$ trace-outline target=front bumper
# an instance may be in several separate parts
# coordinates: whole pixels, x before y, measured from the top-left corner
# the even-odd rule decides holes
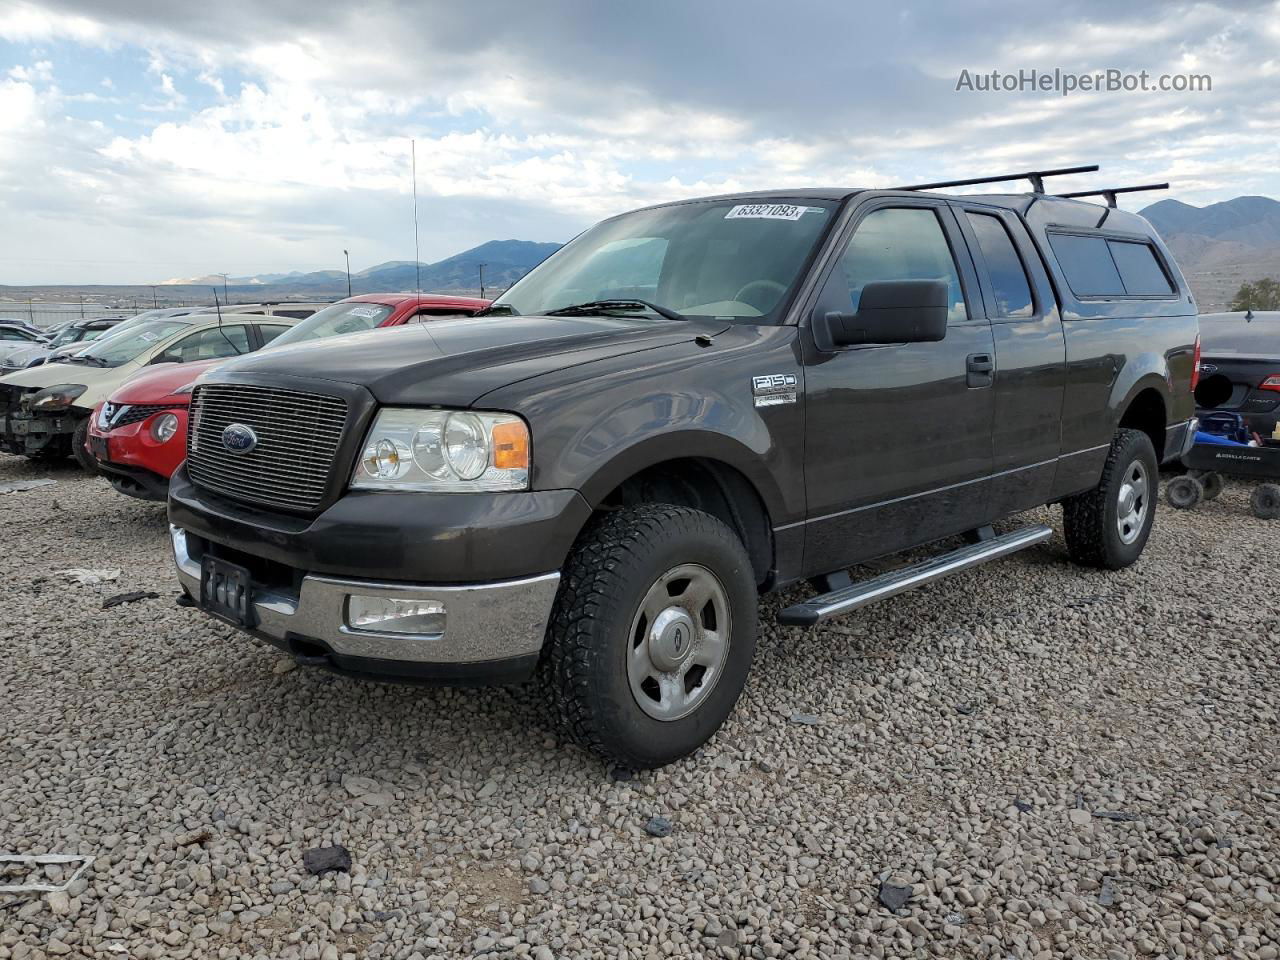
[[[147,499],[163,500],[167,498],[168,479],[185,458],[187,419],[187,407],[176,406],[158,409],[142,420],[104,430],[99,426],[97,410],[89,422],[89,446],[102,471],[136,481],[139,491],[125,489],[121,491]],[[178,418],[178,427],[170,439],[162,443],[153,438],[151,427],[155,419],[164,414],[172,414]]]
[[[252,608],[256,625],[247,631],[295,655],[300,661],[342,673],[388,679],[462,683],[518,682],[529,677],[536,666],[561,574],[553,573],[489,583],[433,585],[375,581],[309,574],[300,576],[296,587],[254,585]],[[440,634],[416,635],[355,629],[347,625],[347,601],[352,594],[377,598],[440,601],[446,608],[445,630]],[[204,541],[171,524],[171,536],[178,577],[185,591],[194,599],[201,596],[201,553]]]
[[[127,466],[104,460],[94,456],[99,469],[117,492],[149,502],[163,502],[167,501],[169,482],[168,477],[160,475],[144,468]]]
[[[62,437],[70,437],[87,411],[73,407],[57,413],[34,413],[13,408],[0,416],[0,445],[9,452],[20,455],[31,455],[39,452]]]

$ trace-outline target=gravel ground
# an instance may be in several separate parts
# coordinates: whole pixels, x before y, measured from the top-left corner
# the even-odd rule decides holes
[[[766,625],[749,687],[728,726],[693,759],[632,778],[557,740],[533,690],[453,690],[370,684],[314,673],[174,602],[163,508],[121,498],[104,481],[3,457],[0,481],[52,475],[58,484],[0,496],[5,606],[0,684],[0,852],[85,854],[97,858],[68,894],[0,896],[0,959],[58,957],[422,958],[435,956],[1032,957],[1226,956],[1276,958],[1280,943],[1280,817],[1277,706],[1280,578],[1275,527],[1251,518],[1242,486],[1189,514],[1163,509],[1142,562],[1110,575],[1068,566],[1061,539],[809,632]],[[350,874],[308,875],[303,852],[338,843],[351,852]],[[58,570],[119,567],[117,581],[79,587]],[[152,589],[162,596],[102,609],[108,595]],[[785,596],[767,601],[767,624]]]

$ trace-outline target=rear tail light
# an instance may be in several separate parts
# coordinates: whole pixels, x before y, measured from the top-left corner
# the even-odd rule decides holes
[[[1264,379],[1259,386],[1259,389],[1271,391],[1280,392],[1280,374],[1275,374]]]
[[[1193,355],[1193,368],[1191,378],[1191,391],[1194,393],[1198,385],[1200,376],[1201,356],[1201,340],[1198,333],[1195,340]]]

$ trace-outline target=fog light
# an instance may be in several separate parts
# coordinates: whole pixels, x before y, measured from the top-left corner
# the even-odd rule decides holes
[[[348,597],[347,612],[347,624],[351,629],[375,632],[390,632],[423,635],[441,635],[445,632],[446,612],[444,603],[436,600],[412,600],[352,595]]]

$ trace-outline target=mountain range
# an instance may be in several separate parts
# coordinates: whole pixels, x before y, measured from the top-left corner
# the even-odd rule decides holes
[[[1198,208],[1174,199],[1161,200],[1139,211],[1157,230],[1173,254],[1196,295],[1200,312],[1205,313],[1225,310],[1242,283],[1269,277],[1280,279],[1280,201],[1263,196],[1242,196]]]
[[[502,291],[560,247],[559,243],[543,243],[519,240],[490,241],[434,263],[419,263],[416,272],[414,261],[388,261],[351,274],[352,293],[423,290],[433,292],[458,291],[477,291],[481,285],[480,267],[483,263],[483,282],[487,292]],[[341,270],[324,270],[312,272],[271,273],[227,278],[227,286],[234,295],[270,289],[319,296],[346,293],[346,273]],[[223,286],[221,275],[162,281],[164,286]]]

